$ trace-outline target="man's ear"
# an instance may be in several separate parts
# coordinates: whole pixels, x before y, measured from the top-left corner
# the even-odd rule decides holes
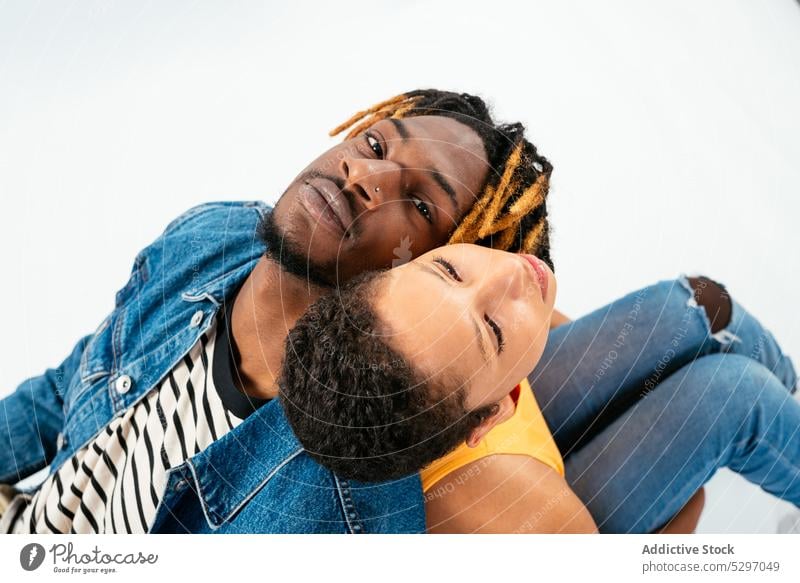
[[[473,429],[467,438],[466,443],[468,447],[476,447],[490,430],[496,426],[512,417],[516,409],[516,403],[509,393],[497,403],[497,407],[494,413],[482,421],[480,425]]]

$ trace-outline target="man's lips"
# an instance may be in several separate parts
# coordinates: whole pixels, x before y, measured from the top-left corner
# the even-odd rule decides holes
[[[521,254],[522,257],[533,272],[534,278],[537,282],[543,301],[546,301],[549,282],[549,279],[547,269],[543,264],[536,256],[527,254]]]
[[[352,225],[353,219],[351,212],[343,194],[334,182],[325,178],[316,177],[303,182],[299,188],[300,202],[321,225],[326,226],[340,236],[344,235]]]

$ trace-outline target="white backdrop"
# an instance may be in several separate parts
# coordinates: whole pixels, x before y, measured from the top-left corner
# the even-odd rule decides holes
[[[273,202],[300,168],[332,144],[326,132],[360,108],[408,89],[431,86],[479,93],[493,102],[499,119],[525,121],[536,144],[556,165],[550,199],[561,309],[574,317],[644,284],[685,272],[702,272],[722,281],[745,306],[756,312],[800,362],[800,318],[797,314],[800,190],[800,7],[794,0],[741,0],[646,2],[357,2],[272,4],[265,2],[17,2],[0,3],[0,301],[5,307],[5,332],[0,338],[0,397],[24,379],[60,362],[80,336],[92,331],[113,305],[113,293],[126,282],[134,255],[160,233],[166,223],[191,205],[208,200],[258,198]],[[728,473],[712,480],[703,531],[771,531],[787,507]]]

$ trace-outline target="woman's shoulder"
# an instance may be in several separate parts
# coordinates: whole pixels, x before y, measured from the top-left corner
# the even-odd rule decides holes
[[[420,472],[423,490],[426,492],[445,477],[472,463],[494,455],[516,455],[530,457],[541,462],[563,476],[564,472],[563,460],[539,407],[527,378],[521,382],[512,393],[516,396],[516,408],[514,413],[508,420],[495,426],[486,436],[476,448],[469,447],[464,443]]]

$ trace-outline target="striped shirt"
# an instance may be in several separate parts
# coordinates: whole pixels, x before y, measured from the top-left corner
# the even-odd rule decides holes
[[[246,416],[266,401],[249,397],[237,389],[233,379],[237,354],[235,345],[230,340],[229,321],[233,301],[229,300],[225,309],[178,364],[146,396],[113,420],[91,441],[79,450],[33,494],[17,495],[0,520],[0,533],[147,533],[166,486],[166,474],[169,469],[182,463],[240,424]]]

